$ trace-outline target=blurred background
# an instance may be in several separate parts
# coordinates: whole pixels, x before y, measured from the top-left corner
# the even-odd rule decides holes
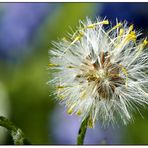
[[[33,144],[76,144],[76,138],[80,123],[79,117],[75,116],[66,115],[66,109],[55,101],[52,95],[53,87],[46,84],[46,83],[50,78],[50,73],[47,69],[47,65],[49,61],[49,57],[48,52],[52,46],[51,41],[64,37],[70,29],[70,26],[75,29],[79,19],[84,19],[88,16],[93,19],[99,16],[103,18],[106,17],[114,22],[115,22],[117,17],[120,20],[125,20],[135,24],[135,28],[143,31],[144,35],[147,35],[148,29],[148,3],[118,3],[0,3],[0,115],[5,116],[15,123],[14,124],[22,129],[27,137],[31,142]],[[94,129],[88,129],[84,144],[148,144],[148,112],[141,108],[140,111],[143,117],[138,113],[134,113],[135,121],[127,126],[109,127],[104,130],[98,122]],[[0,144],[12,144],[12,140],[6,129],[0,128]]]

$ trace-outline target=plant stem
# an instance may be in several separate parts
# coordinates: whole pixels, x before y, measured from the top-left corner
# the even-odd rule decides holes
[[[4,127],[8,130],[9,130],[13,139],[15,145],[16,144],[17,145],[30,144],[30,142],[28,142],[28,141],[24,136],[24,134],[21,129],[20,129],[15,126],[14,125],[13,123],[6,118],[2,116],[0,116],[0,126]]]
[[[86,132],[89,118],[88,116],[87,118],[82,121],[84,122],[82,122],[78,133],[77,142],[78,145],[83,145]]]

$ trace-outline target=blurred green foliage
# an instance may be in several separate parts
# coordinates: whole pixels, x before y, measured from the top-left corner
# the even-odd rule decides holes
[[[50,88],[46,83],[50,77],[47,70],[47,66],[49,57],[48,52],[51,46],[51,41],[55,40],[59,37],[60,38],[66,35],[69,26],[75,26],[79,18],[80,19],[85,19],[86,16],[90,16],[95,13],[94,8],[95,4],[89,3],[64,3],[62,4],[58,3],[59,7],[55,8],[43,24],[39,29],[34,36],[30,50],[33,50],[33,53],[23,58],[24,60],[19,64],[15,65],[1,62],[1,71],[0,75],[1,79],[5,84],[7,88],[11,103],[11,119],[16,125],[22,129],[28,139],[34,144],[48,144],[52,143],[52,138],[50,141],[49,136],[51,139],[53,134],[49,135],[50,131],[48,131],[48,118],[55,104],[54,99],[50,97],[51,93]],[[7,143],[11,143],[10,139]]]
[[[23,61],[17,65],[11,64],[6,63],[2,61],[0,63],[1,70],[0,75],[0,79],[5,85],[7,89],[11,105],[11,121],[17,126],[22,129],[28,139],[34,144],[52,144],[52,134],[49,130],[48,125],[49,118],[55,105],[54,98],[48,95],[51,95],[52,88],[45,83],[50,79],[50,72],[46,70],[49,59],[48,51],[51,47],[51,41],[56,40],[63,37],[70,31],[69,26],[74,27],[78,24],[78,19],[84,19],[88,16],[94,18],[95,14],[97,10],[96,3],[58,3],[59,6],[54,8],[54,9],[48,17],[43,23],[43,24],[34,35],[32,42],[32,44],[29,48],[33,50],[32,54],[23,57]],[[148,144],[148,113],[144,111],[144,119],[139,115],[134,118],[136,119],[134,123],[124,127],[125,131],[120,133],[126,136],[125,137],[123,143],[124,144]],[[11,143],[11,139],[6,141],[7,144]],[[56,128],[55,126],[51,128]]]
[[[142,110],[141,108],[140,110],[140,114],[136,113],[136,115],[134,117],[134,122],[130,124],[126,127],[124,127],[125,131],[124,134],[125,132],[123,139],[123,143],[126,144],[135,144],[133,145],[138,144],[148,144],[148,113],[146,109],[146,107]]]

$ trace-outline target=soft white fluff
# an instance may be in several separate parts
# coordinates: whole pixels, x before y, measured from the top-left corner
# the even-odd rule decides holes
[[[114,26],[108,25],[108,20],[104,20],[102,21],[98,19],[94,22],[87,18],[85,22],[80,21],[80,24],[77,30],[74,34],[70,35],[68,39],[63,38],[60,42],[54,42],[54,48],[50,50],[51,59],[50,60],[49,68],[54,70],[52,83],[56,86],[57,90],[58,99],[66,105],[69,114],[75,113],[81,116],[83,121],[88,115],[90,118],[90,126],[93,125],[96,119],[102,121],[103,125],[107,125],[110,123],[117,123],[122,120],[125,125],[132,120],[132,110],[138,110],[138,105],[143,105],[148,104],[148,78],[146,72],[148,65],[148,54],[145,48],[147,41],[146,39],[137,40],[137,38],[142,33],[134,31],[133,25],[128,25],[127,22],[119,22]]]

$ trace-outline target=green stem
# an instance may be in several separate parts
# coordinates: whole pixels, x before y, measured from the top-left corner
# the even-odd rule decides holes
[[[14,144],[19,145],[30,144],[30,142],[28,142],[28,141],[24,136],[24,134],[21,129],[20,129],[15,126],[14,125],[13,123],[6,118],[2,116],[0,116],[0,126],[4,127],[9,130],[13,139],[14,143]]]
[[[78,133],[77,142],[78,145],[83,145],[86,132],[89,118],[88,116],[85,120],[82,121],[84,122],[82,122]]]

